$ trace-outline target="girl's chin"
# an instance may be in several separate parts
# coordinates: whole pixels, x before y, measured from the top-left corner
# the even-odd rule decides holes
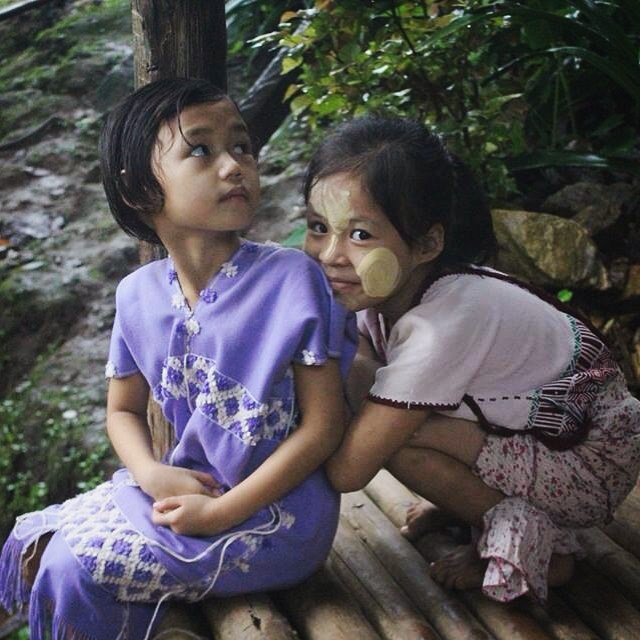
[[[365,309],[373,305],[373,299],[368,298],[363,292],[341,291],[333,287],[334,298],[350,311],[355,312]]]

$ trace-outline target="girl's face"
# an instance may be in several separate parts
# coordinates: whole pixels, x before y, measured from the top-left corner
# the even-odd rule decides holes
[[[151,216],[150,222],[160,238],[181,234],[240,231],[250,226],[259,198],[259,181],[256,161],[252,153],[250,138],[245,124],[233,103],[226,98],[219,101],[194,105],[184,109],[180,115],[181,134],[177,119],[164,123],[158,133],[158,140],[153,159],[154,170],[164,192],[164,205],[161,211]]]
[[[307,232],[304,250],[321,263],[337,299],[350,310],[355,311],[380,304],[394,297],[407,283],[416,266],[427,261],[423,250],[409,247],[379,207],[373,203],[361,185],[360,178],[348,173],[338,173],[319,180],[311,190],[307,210]]]

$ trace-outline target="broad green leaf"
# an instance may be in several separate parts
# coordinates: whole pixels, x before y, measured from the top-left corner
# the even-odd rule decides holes
[[[296,96],[291,102],[290,105],[291,110],[294,115],[298,115],[308,107],[312,103],[312,99],[307,95],[304,94]]]
[[[313,110],[319,115],[327,115],[336,111],[343,107],[346,103],[346,97],[336,94],[331,94],[314,105]]]
[[[288,73],[301,65],[303,61],[301,56],[296,56],[294,57],[287,57],[282,60],[282,73],[283,75]]]

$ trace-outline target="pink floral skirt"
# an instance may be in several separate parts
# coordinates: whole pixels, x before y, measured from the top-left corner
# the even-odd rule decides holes
[[[551,553],[568,554],[581,552],[574,529],[604,524],[611,519],[614,511],[635,485],[640,467],[640,401],[630,395],[623,380],[616,379],[603,389],[592,405],[589,417],[593,425],[586,439],[574,448],[563,451],[551,450],[530,435],[515,435],[511,437],[488,435],[476,462],[475,473],[489,486],[508,496],[484,515],[484,528],[478,543],[480,556],[489,560],[482,588],[488,596],[500,601],[508,601],[529,592],[543,602],[547,595],[547,575]]]

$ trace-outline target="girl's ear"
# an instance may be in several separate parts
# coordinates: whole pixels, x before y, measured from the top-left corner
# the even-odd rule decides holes
[[[442,223],[434,223],[429,229],[425,235],[419,240],[414,253],[418,264],[428,263],[434,261],[442,252],[444,248],[445,233]]]

